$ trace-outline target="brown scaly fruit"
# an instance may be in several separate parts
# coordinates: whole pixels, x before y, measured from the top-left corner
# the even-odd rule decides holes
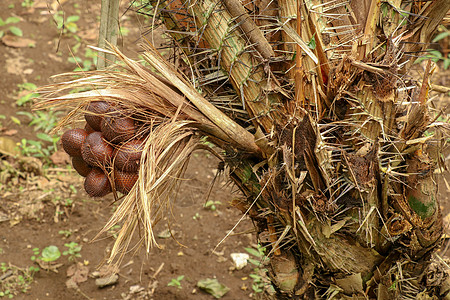
[[[72,160],[72,164],[73,168],[77,171],[78,174],[84,177],[85,177],[89,174],[92,169],[92,167],[87,164],[81,157],[73,157]]]
[[[104,117],[101,123],[101,130],[104,137],[109,141],[114,143],[118,143],[127,141],[133,138],[136,132],[136,126],[135,121],[131,118],[126,117],[122,117],[119,115],[110,115],[105,117]]]
[[[90,134],[96,131],[88,124],[90,123],[86,123],[84,129],[88,134]]]
[[[88,134],[84,129],[80,129],[78,128],[76,129],[72,129],[67,131],[62,135],[61,140],[63,148],[67,154],[68,154],[73,157],[80,157],[81,155],[81,148]]]
[[[83,160],[87,163],[92,166],[104,166],[109,164],[111,160],[113,153],[113,147],[107,143],[100,132],[95,132],[90,134],[86,137],[85,142],[81,148],[81,152]]]
[[[128,194],[131,190],[138,179],[139,175],[136,171],[136,173],[127,172],[123,172],[119,170],[116,170],[114,174],[115,186],[116,190],[124,194]]]
[[[85,190],[89,196],[94,197],[102,197],[106,195],[112,191],[109,179],[101,169],[97,168],[93,168],[89,173],[85,179],[84,186]]]
[[[115,159],[114,160],[114,166],[118,169],[122,171],[129,172],[136,172],[139,168],[140,161],[142,154],[144,144],[143,140],[135,139],[124,143],[117,148],[116,149],[114,155]]]
[[[86,113],[85,115],[85,119],[89,125],[90,127],[96,131],[100,131],[101,129],[101,123],[105,114],[112,111],[112,108],[110,104],[104,101],[93,101],[88,105],[87,110],[88,111],[92,113]]]

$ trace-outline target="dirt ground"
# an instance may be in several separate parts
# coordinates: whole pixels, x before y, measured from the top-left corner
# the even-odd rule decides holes
[[[37,264],[32,260],[35,248],[43,249],[55,244],[62,252],[68,248],[64,245],[74,241],[83,247],[76,261],[69,261],[67,256],[63,255],[56,261],[60,266],[48,271],[42,269],[34,274],[32,280],[20,284],[13,299],[213,299],[210,295],[198,289],[197,281],[208,278],[214,278],[231,289],[222,299],[251,299],[254,268],[250,264],[241,270],[234,270],[230,255],[234,252],[246,253],[244,247],[255,247],[255,238],[251,235],[252,223],[245,218],[234,231],[242,234],[231,235],[213,252],[214,248],[241,217],[241,213],[228,205],[236,193],[223,175],[218,177],[208,200],[215,202],[216,209],[204,208],[208,191],[217,172],[218,161],[204,152],[199,152],[193,156],[186,174],[187,179],[181,187],[173,208],[173,218],[168,220],[175,240],[166,235],[167,221],[157,228],[160,249],[153,249],[147,255],[143,249],[128,253],[120,269],[117,284],[100,289],[95,283],[94,273],[107,257],[116,236],[117,229],[92,241],[108,220],[117,205],[110,196],[102,199],[90,199],[83,190],[82,180],[67,164],[67,158],[60,150],[57,156],[52,156],[50,166],[37,159],[20,159],[2,158],[0,173],[0,258],[2,274],[9,266],[19,272]],[[35,125],[29,125],[31,119],[24,113],[32,111],[29,102],[19,107],[17,101],[25,95],[23,83],[32,83],[39,87],[50,82],[50,76],[74,70],[77,66],[73,61],[76,56],[80,58],[79,66],[88,68],[89,56],[86,45],[97,45],[98,21],[101,1],[72,0],[62,1],[45,0],[35,1],[31,7],[28,0],[1,0],[0,5],[0,18],[5,21],[10,17],[17,17],[19,22],[0,26],[0,31],[7,31],[11,25],[21,29],[23,36],[0,44],[0,113],[0,136],[21,144],[24,140],[38,140]],[[141,32],[146,30],[148,20],[129,11],[121,17],[122,36],[119,40],[121,50],[131,57],[139,57],[138,41]],[[78,262],[88,274],[87,280],[78,284],[78,288],[67,288],[68,273]],[[440,187],[444,216],[449,213],[448,188],[441,179]],[[58,19],[61,15],[67,20],[72,16],[78,16],[79,20],[67,23],[66,32],[57,28]],[[450,80],[448,71],[441,71],[437,84],[448,85]],[[184,275],[180,287],[168,286],[169,282]],[[436,102],[448,102],[448,98],[437,95]],[[125,11],[126,3],[122,3],[121,12]],[[0,277],[0,282],[6,278]]]

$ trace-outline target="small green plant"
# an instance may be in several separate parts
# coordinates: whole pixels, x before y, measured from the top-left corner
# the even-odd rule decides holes
[[[20,22],[20,18],[16,17],[9,17],[5,20],[4,21],[1,17],[0,20],[0,38],[4,36],[6,31],[8,31],[17,36],[23,36],[23,33],[21,29],[15,26],[10,26],[6,29],[1,28],[11,24],[15,24],[19,22]]]
[[[75,186],[72,184],[70,185],[69,186],[69,187],[72,193],[77,194],[77,190]]]
[[[419,63],[425,60],[431,59],[433,62],[437,63],[438,61],[442,61],[443,63],[443,67],[446,71],[450,66],[450,53],[448,53],[446,57],[440,51],[432,49],[428,49],[427,54],[423,56],[418,58],[415,62],[415,63]],[[446,28],[442,25],[441,28],[442,32],[437,35],[436,36],[431,42],[436,43],[440,41],[449,36],[450,36],[450,30]]]
[[[266,248],[261,246],[262,245],[258,244],[256,249],[254,248],[245,248],[245,249],[248,253],[256,258],[257,259],[251,258],[249,258],[248,261],[257,267],[260,267],[267,263],[269,261],[268,257],[265,256]]]
[[[51,109],[46,111],[38,111],[31,113],[22,111],[17,113],[17,115],[27,116],[30,119],[29,126],[33,126],[35,131],[44,131],[36,133],[36,137],[40,140],[35,141],[35,140],[22,139],[19,146],[22,155],[44,159],[47,164],[51,164],[50,157],[57,149],[57,144],[60,138],[58,135],[53,135],[47,134],[57,125],[60,114],[63,112],[55,112]],[[11,115],[11,120],[15,123],[19,122],[20,126],[20,120],[14,117],[18,121],[16,122]]]
[[[73,56],[68,58],[68,62],[78,65],[77,66],[74,70],[75,71],[90,71],[93,66],[92,61],[88,59],[83,60],[83,59],[77,56]]]
[[[30,93],[28,93],[22,96],[16,100],[16,105],[18,106],[22,106],[26,104],[27,103],[31,102],[36,98],[40,96],[39,94],[34,92],[37,88],[37,86],[33,83],[27,82],[23,82],[25,83],[18,84],[19,92],[19,93],[23,91],[30,91]]]
[[[2,272],[6,272],[8,269],[8,265],[7,267],[6,263],[2,262],[1,264],[0,262],[0,269]]]
[[[52,245],[45,247],[40,253],[40,249],[36,247],[32,249],[33,253],[32,257],[31,255],[31,260],[34,261],[37,259],[41,260],[45,262],[51,262],[55,261],[60,258],[61,254],[57,246]]]
[[[20,151],[22,155],[30,157],[34,157],[43,159],[46,164],[51,164],[50,156],[57,150],[56,145],[60,138],[56,136],[51,139],[52,144],[47,146],[41,141],[36,141],[32,140],[22,139],[18,146]],[[46,141],[48,141],[49,136],[47,135]],[[38,137],[43,138],[40,134]]]
[[[208,142],[208,137],[204,136],[200,138],[200,143],[201,143],[206,146],[212,148],[214,147],[214,144],[209,141]]]
[[[176,287],[179,289],[182,289],[181,282],[184,278],[184,275],[182,275],[172,279],[171,280],[167,285],[167,286],[171,286]]]
[[[70,230],[61,230],[57,232],[59,233],[58,234],[62,235],[66,238],[70,237],[72,235],[72,231]]]
[[[265,254],[266,248],[258,244],[257,249],[251,248],[244,248],[249,253],[256,258],[249,258],[248,261],[255,266],[253,273],[249,274],[249,277],[253,279],[252,288],[255,293],[261,293],[265,290],[273,290],[273,287],[267,277],[267,269],[262,267],[268,263],[269,259]]]
[[[449,68],[450,64],[450,54],[447,55],[447,57],[443,56],[443,55],[440,51],[436,50],[428,49],[427,52],[429,52],[425,55],[419,58],[415,61],[415,63],[419,63],[425,60],[430,59],[434,62],[443,61],[443,66],[446,71]]]
[[[26,116],[30,121],[28,126],[33,126],[35,131],[42,131],[48,134],[58,123],[59,119],[63,112],[56,112],[50,109],[45,111],[36,111],[32,113],[23,111],[19,112],[16,114]]]
[[[69,261],[75,261],[76,259],[81,257],[80,251],[81,251],[82,246],[75,242],[70,242],[63,245],[69,249],[65,251],[64,250],[63,255],[68,256]]]
[[[61,255],[61,254],[57,246],[52,245],[43,249],[41,255],[40,259],[45,262],[52,262],[58,260]]]
[[[62,11],[58,11],[54,16],[54,19],[57,25],[57,28],[62,31],[63,34],[67,34],[69,33],[74,34],[78,31],[78,27],[76,23],[80,18],[79,16],[75,15],[70,16],[65,19],[64,18],[64,14]]]
[[[204,205],[203,207],[206,209],[210,209],[211,211],[215,211],[217,209],[217,205],[221,205],[222,203],[219,201],[208,200]]]
[[[121,226],[119,225],[115,225],[111,227],[108,231],[109,235],[110,233],[111,235],[114,239],[117,239],[119,230],[120,230]]]
[[[32,249],[33,253],[32,257],[31,255],[31,260],[34,261],[38,258],[40,253],[40,249],[36,247],[37,248],[34,248]]]
[[[4,274],[9,273],[9,275],[4,278],[0,281],[0,298],[4,297],[10,299],[22,292],[25,293],[29,289],[31,284],[33,281],[34,269],[28,268],[20,268],[16,266],[2,262],[0,265],[0,269],[3,274],[0,274],[0,276]]]
[[[67,198],[66,197],[64,204],[66,207],[71,207],[73,204],[73,199]]]
[[[23,2],[21,4],[22,7],[26,7],[29,8],[33,6],[34,4],[34,0],[23,0]]]
[[[73,56],[68,58],[68,61],[77,65],[77,67],[73,70],[76,71],[89,71],[95,68],[95,66],[97,62],[97,57],[96,53],[89,48],[86,48],[85,52],[84,59],[81,58],[77,56]]]

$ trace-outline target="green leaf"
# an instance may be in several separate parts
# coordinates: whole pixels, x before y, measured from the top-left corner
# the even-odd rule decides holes
[[[219,283],[217,279],[213,279],[207,278],[208,279],[200,280],[197,282],[197,286],[201,289],[210,294],[215,298],[218,299],[224,296],[230,289],[224,285],[220,283]]]
[[[0,18],[0,26],[3,26],[7,24],[2,20],[4,19]]]
[[[182,288],[181,285],[181,281],[184,279],[184,275],[180,275],[182,276],[178,276],[175,280],[175,278],[171,279],[171,281],[166,285],[168,286],[172,286],[176,287],[180,289]]]
[[[262,265],[262,261],[261,260],[257,260],[249,258],[248,261],[249,262],[254,265],[254,266],[259,267]]]
[[[83,60],[79,57],[69,57],[68,60],[68,62],[73,63],[81,63],[82,61]]]
[[[13,116],[10,117],[13,122],[18,125],[21,125],[21,121],[17,118]]]
[[[33,99],[38,97],[40,95],[36,93],[30,93],[24,96],[23,96],[16,101],[16,104],[19,106],[21,106],[29,102]]]
[[[53,138],[47,134],[43,133],[38,133],[37,132],[36,137],[45,141],[53,143]]]
[[[10,26],[12,27],[9,27],[10,32],[15,35],[18,36],[22,37],[23,35],[23,33],[21,29],[15,26]]]
[[[450,36],[450,30],[448,31],[446,31],[438,34],[432,41],[433,43],[436,42],[437,42],[443,39],[448,36]]]
[[[27,140],[27,141],[31,146],[35,146],[38,149],[42,148],[42,143],[38,141],[31,140]]]
[[[314,35],[308,43],[308,47],[313,50],[316,48],[316,43]]]
[[[31,121],[34,117],[34,115],[32,113],[23,111],[20,111],[15,114],[20,115],[22,115],[28,117]]]
[[[443,57],[442,53],[440,51],[436,50],[428,50],[429,53],[434,57],[439,58],[439,59]]]
[[[69,16],[66,21],[67,23],[71,23],[76,22],[80,19],[80,17],[76,15],[72,15],[74,16]]]
[[[22,90],[27,90],[32,91],[37,89],[37,88],[36,84],[29,82],[23,82],[25,83],[18,84],[18,87]]]
[[[253,248],[244,248],[248,253],[252,255],[257,257],[261,257],[262,255],[259,251]]]
[[[446,59],[445,58],[443,66],[446,71],[450,66],[450,58]]]
[[[18,17],[8,17],[4,23],[5,24],[14,24],[20,22],[21,19]]]
[[[41,259],[46,262],[49,262],[57,260],[61,255],[61,254],[57,246],[55,246],[51,245],[43,249],[42,253],[42,257]]]
[[[72,48],[72,52],[74,53],[77,53],[81,45],[81,43],[79,43],[75,44]]]

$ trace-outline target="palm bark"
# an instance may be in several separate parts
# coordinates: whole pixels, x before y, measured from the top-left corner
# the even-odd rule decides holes
[[[426,71],[420,87],[409,93],[400,93],[399,88],[411,84],[401,79],[411,65],[411,55],[424,50],[432,34],[450,7],[448,2],[419,3],[368,1],[298,1],[281,1],[278,17],[271,15],[261,21],[257,5],[244,7],[240,2],[232,0],[199,0],[186,5],[196,21],[197,29],[213,51],[219,53],[221,68],[227,72],[233,87],[244,103],[255,128],[253,133],[263,133],[271,146],[263,149],[262,158],[270,158],[265,162],[258,159],[259,169],[252,168],[255,158],[239,160],[224,158],[232,170],[230,176],[242,190],[247,199],[235,204],[244,212],[248,212],[258,225],[260,241],[268,246],[272,254],[270,275],[280,297],[309,297],[325,293],[345,295],[365,295],[372,298],[387,299],[410,295],[423,287],[419,282],[408,289],[392,288],[399,273],[409,279],[421,276],[430,261],[432,251],[438,244],[442,229],[438,197],[433,173],[436,160],[427,150],[427,144],[433,141],[422,137],[432,121],[427,105],[429,67]],[[286,46],[269,48],[269,26],[282,30]],[[300,49],[313,38],[315,44],[311,54]],[[301,71],[287,72],[285,77],[274,75],[277,70],[296,68]],[[280,82],[287,82],[289,90],[282,88]],[[302,22],[295,22],[298,14],[302,15]],[[399,13],[410,10],[411,16]],[[280,48],[286,55],[276,54]],[[349,281],[355,284],[349,289]]]

